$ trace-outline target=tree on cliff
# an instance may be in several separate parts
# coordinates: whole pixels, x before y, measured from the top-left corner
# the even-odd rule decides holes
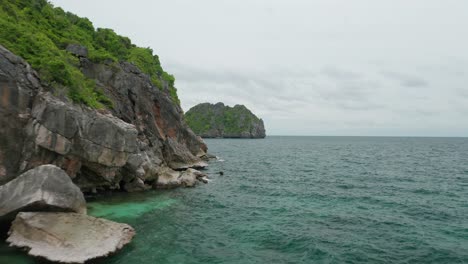
[[[78,58],[66,50],[70,44],[78,44],[85,47],[89,53],[88,58],[94,62],[118,63],[120,61],[127,61],[133,63],[144,73],[149,75],[153,84],[161,90],[167,90],[173,101],[180,104],[174,84],[175,78],[162,69],[158,56],[153,54],[153,50],[149,48],[141,48],[133,44],[129,38],[118,35],[112,29],[94,28],[93,24],[86,18],[79,17],[58,7],[54,7],[45,0],[3,0],[0,9],[0,44],[4,46],[30,63],[33,68],[40,73],[41,80],[54,87],[61,87],[67,90],[67,95],[75,102],[83,103],[94,108],[112,107],[112,103],[96,86],[94,81],[85,77],[79,68],[80,63]]]

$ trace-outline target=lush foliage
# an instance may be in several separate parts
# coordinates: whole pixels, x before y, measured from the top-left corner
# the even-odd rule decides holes
[[[79,44],[87,47],[89,51],[89,57],[93,62],[111,61],[115,62],[124,61],[132,62],[143,72],[149,75],[154,85],[162,90],[167,90],[175,102],[179,103],[174,82],[174,77],[163,70],[157,55],[153,55],[153,51],[149,48],[140,48],[131,43],[130,39],[116,34],[113,30],[99,28],[95,30],[93,24],[86,18],[81,18],[60,8],[55,8],[45,0],[0,0],[1,4],[0,11],[0,44],[27,60],[40,75],[41,79],[53,85],[66,87],[70,98],[74,101],[84,103],[95,108],[113,105],[96,86],[94,81],[86,78],[79,69],[79,60],[65,50],[68,44]]]
[[[208,133],[213,130],[222,130],[225,135],[235,135],[244,132],[249,132],[253,124],[260,121],[252,112],[242,105],[237,105],[233,107],[225,106],[220,103],[214,105],[207,103],[200,104],[190,109],[185,116],[186,121],[191,128],[196,134],[201,135]]]

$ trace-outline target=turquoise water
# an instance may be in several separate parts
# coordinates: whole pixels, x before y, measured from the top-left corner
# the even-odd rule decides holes
[[[154,263],[468,263],[468,138],[381,138],[359,137],[269,137],[263,140],[206,139],[210,151],[225,161],[212,161],[207,172],[213,181],[197,188],[147,192],[140,194],[121,194],[111,197],[103,197],[89,203],[90,214],[130,224],[138,231],[134,241],[117,255],[95,262],[104,264],[131,263],[147,264]],[[40,263],[14,251],[0,247],[0,263]],[[217,171],[225,171],[223,176],[218,175]]]

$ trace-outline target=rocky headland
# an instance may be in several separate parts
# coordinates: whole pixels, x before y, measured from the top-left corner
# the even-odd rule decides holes
[[[185,115],[187,122],[194,132],[203,138],[263,138],[266,136],[264,124],[263,120],[259,118],[243,105],[236,105],[233,107],[227,106],[220,102],[215,104],[205,103],[199,104],[191,108]]]
[[[152,50],[134,46],[128,38],[122,37],[107,29],[94,29],[90,21],[54,7],[46,1],[6,1],[0,10],[2,32],[0,36],[0,222],[11,225],[8,241],[10,245],[26,249],[31,255],[66,263],[79,263],[115,252],[131,241],[135,231],[131,226],[86,216],[86,203],[83,193],[90,193],[124,191],[128,192],[143,191],[154,188],[192,187],[201,182],[208,183],[206,175],[198,170],[206,167],[207,148],[202,139],[193,132],[186,123],[177,96],[173,77],[162,70],[157,56],[152,54]],[[49,17],[43,16],[44,12],[55,15]],[[7,31],[17,35],[2,34]]]
[[[181,186],[192,187],[198,182],[206,182],[204,174],[195,170],[208,166],[202,157],[206,155],[207,147],[200,138],[193,133],[183,120],[182,110],[167,94],[152,85],[148,77],[131,64],[124,61],[117,65],[96,64],[84,57],[79,57],[82,71],[90,78],[94,79],[115,105],[109,109],[96,109],[72,102],[62,96],[56,96],[53,90],[41,83],[40,77],[28,63],[0,45],[0,185],[0,218],[11,219],[19,212],[40,212],[45,211],[86,213],[86,206],[82,192],[94,193],[107,190],[124,191],[142,191],[152,188],[171,188]],[[39,247],[29,246],[37,243],[27,243],[19,233],[24,232],[24,224],[13,224],[10,233],[15,237],[9,239],[12,245],[29,248],[33,255],[63,262],[82,262],[83,258],[58,257],[54,249],[63,252],[58,246]],[[80,221],[77,229],[89,230],[91,221]],[[25,215],[18,214],[15,221],[23,223]],[[109,250],[98,256],[104,256],[116,250]],[[76,237],[72,236],[65,239],[76,241]],[[71,247],[79,252],[72,242]]]

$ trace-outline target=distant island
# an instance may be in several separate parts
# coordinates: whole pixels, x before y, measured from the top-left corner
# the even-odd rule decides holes
[[[233,107],[227,106],[220,102],[215,104],[207,103],[198,104],[186,112],[185,118],[190,127],[195,133],[203,138],[265,138],[266,135],[263,120],[259,118],[243,105],[236,105]]]

